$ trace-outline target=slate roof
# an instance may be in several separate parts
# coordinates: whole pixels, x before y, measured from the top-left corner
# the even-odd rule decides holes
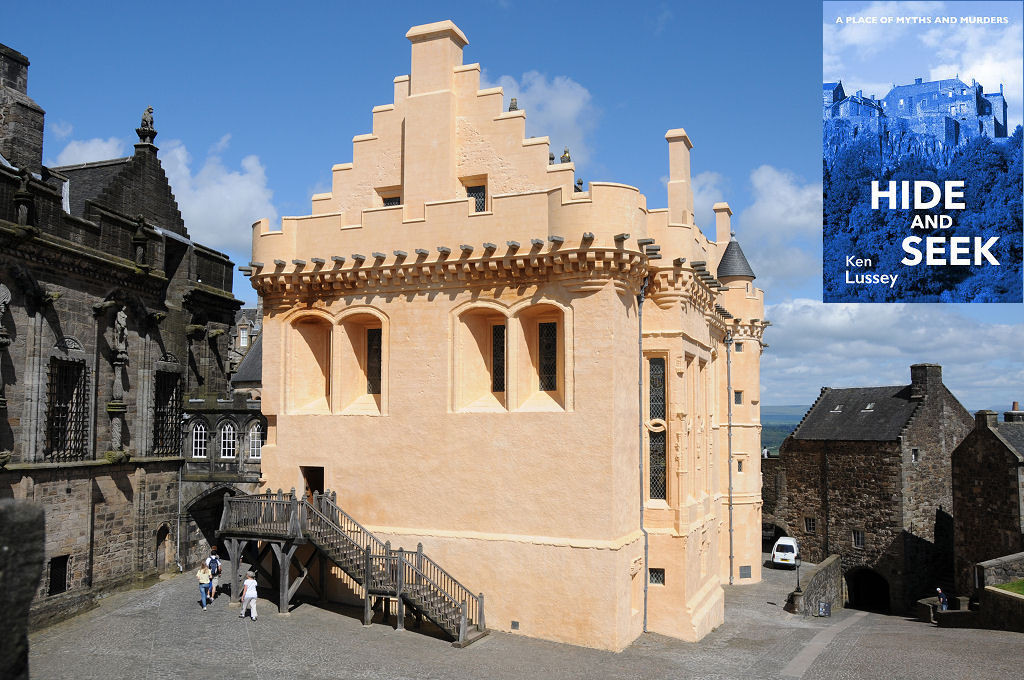
[[[823,83],[823,90],[832,90],[836,88],[839,84],[838,82],[825,82],[827,83]]]
[[[262,334],[255,339],[249,350],[245,355],[231,379],[233,386],[237,387],[244,383],[254,383],[261,384],[262,378]]]
[[[935,81],[924,81],[920,84],[914,83],[903,85],[895,85],[884,98],[889,99],[896,97],[901,97],[905,98],[911,96],[917,97],[923,94],[931,94],[935,92],[941,92],[951,88],[956,90],[955,94],[960,97],[959,90],[968,89],[968,96],[973,96],[973,88],[958,78],[942,79]]]
[[[895,386],[832,389],[827,388],[808,412],[792,436],[796,439],[842,441],[891,441],[896,439],[910,419],[920,402],[910,399],[911,387],[907,385]],[[870,411],[864,409],[870,404],[875,404]]]
[[[77,217],[84,217],[85,202],[96,198],[110,185],[113,180],[127,165],[131,161],[131,157],[75,165],[56,167],[55,170],[68,177],[70,213]]]
[[[1003,422],[997,424],[997,428],[998,434],[1004,438],[1015,450],[1018,455],[1024,456],[1024,422]]]
[[[717,276],[719,279],[724,277],[737,276],[756,278],[754,273],[747,260],[738,242],[732,239],[727,246],[718,265]]]

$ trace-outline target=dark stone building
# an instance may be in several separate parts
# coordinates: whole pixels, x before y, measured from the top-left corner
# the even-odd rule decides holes
[[[43,111],[27,94],[28,59],[0,44],[0,498],[27,499],[43,506],[46,518],[44,574],[32,610],[34,626],[76,612],[103,591],[167,569],[194,565],[213,539],[223,495],[255,490],[259,480],[259,449],[265,429],[256,402],[231,395],[226,352],[240,302],[231,295],[232,264],[226,256],[191,240],[158,157],[151,109],[145,112],[131,157],[57,168],[42,166]]]
[[[1015,401],[1012,410],[1004,413],[1004,421],[1000,423],[994,411],[978,411],[975,417],[975,428],[952,453],[952,478],[956,582],[958,593],[971,596],[975,592],[974,564],[1024,551],[1024,413]]]
[[[764,467],[764,515],[784,532],[797,538],[803,558],[818,563],[830,554],[840,554],[851,606],[903,612],[937,586],[952,586],[952,499],[950,454],[969,432],[972,418],[942,383],[940,366],[920,363],[911,367],[911,385],[841,389],[825,388],[793,433],[783,442],[777,464]]]

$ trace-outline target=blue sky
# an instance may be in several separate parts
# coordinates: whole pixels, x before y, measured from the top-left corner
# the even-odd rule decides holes
[[[371,107],[392,101],[392,77],[409,72],[409,43],[403,36],[410,26],[450,18],[468,35],[465,63],[480,62],[486,83],[501,86],[527,111],[527,133],[550,136],[554,149],[569,145],[581,177],[638,185],[653,208],[666,205],[667,129],[684,126],[694,141],[693,168],[699,224],[708,226],[712,202],[729,200],[738,237],[767,293],[769,328],[762,372],[763,404],[811,403],[821,387],[908,383],[911,362],[942,362],[947,383],[969,408],[1006,408],[1013,398],[1024,400],[1024,308],[1019,305],[970,306],[822,305],[820,275],[822,8],[818,2],[602,2],[557,4],[482,0],[477,2],[301,3],[104,3],[102,12],[84,3],[20,3],[5,9],[0,41],[30,58],[29,93],[48,113],[43,161],[53,165],[129,155],[143,108],[154,106],[160,155],[193,238],[229,253],[238,264],[248,262],[249,225],[258,218],[310,213],[310,196],[329,187],[331,165],[351,160],[351,137],[371,131]],[[251,304],[255,297],[245,278],[237,276],[234,293]],[[1016,58],[1020,59],[1020,3],[1015,6]],[[1007,92],[1018,112],[1023,96]],[[913,66],[927,78],[930,63]],[[843,50],[858,50],[853,37]]]

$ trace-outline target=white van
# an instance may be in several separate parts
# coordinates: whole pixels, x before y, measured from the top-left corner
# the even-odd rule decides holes
[[[771,554],[771,562],[773,567],[777,565],[784,565],[795,568],[796,564],[796,559],[799,552],[796,539],[791,537],[782,537],[777,540],[772,549]]]

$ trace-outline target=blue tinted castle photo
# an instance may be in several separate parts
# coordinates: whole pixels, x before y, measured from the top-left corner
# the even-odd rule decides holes
[[[982,85],[972,79],[970,86],[955,76],[954,78],[926,82],[917,77],[913,84],[893,86],[884,98],[866,97],[860,89],[853,95],[847,95],[841,81],[823,83],[823,112],[826,152],[851,141],[866,132],[878,135],[885,150],[898,155],[919,149],[928,152],[951,150],[982,134],[994,139],[1007,138],[1007,106],[1001,83],[998,92],[985,93]]]

